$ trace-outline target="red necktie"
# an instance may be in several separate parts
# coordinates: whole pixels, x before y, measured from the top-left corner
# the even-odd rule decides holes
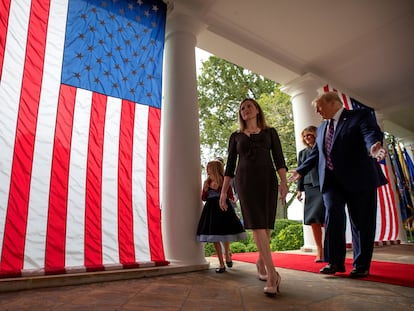
[[[325,140],[326,161],[326,166],[329,170],[333,170],[333,165],[332,160],[330,156],[330,152],[333,138],[334,130],[334,119],[330,119],[329,121],[328,130]]]

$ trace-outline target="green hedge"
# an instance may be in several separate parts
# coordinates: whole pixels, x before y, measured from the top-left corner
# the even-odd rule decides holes
[[[272,251],[277,251],[296,250],[301,248],[304,244],[303,235],[303,227],[301,222],[299,221],[284,219],[277,219],[275,223],[275,228],[272,232],[270,245]],[[253,235],[251,230],[247,230],[248,235],[248,239],[244,240],[245,241],[232,242],[230,246],[232,253],[251,252],[257,252],[257,248],[254,242]],[[205,243],[204,248],[205,256],[208,257],[216,253],[213,243]]]
[[[413,227],[407,228],[406,226],[405,230],[406,232],[407,242],[414,242],[414,232]]]

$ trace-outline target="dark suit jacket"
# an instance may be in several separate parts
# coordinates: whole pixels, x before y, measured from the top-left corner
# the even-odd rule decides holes
[[[313,186],[314,187],[318,186],[320,185],[319,180],[319,176],[317,166],[315,166],[304,176],[299,181],[298,179],[297,186],[299,191],[304,191],[304,184],[308,184]],[[307,158],[311,152],[313,148],[308,147],[304,149],[303,149],[299,152],[298,159],[298,166],[300,166]]]
[[[375,143],[383,140],[383,134],[370,111],[365,109],[351,110],[344,109],[339,118],[331,147],[331,158],[333,163],[335,176],[337,180],[346,191],[355,192],[376,188],[387,183],[387,181],[377,161],[370,156],[370,148]],[[297,172],[303,177],[311,170],[314,165],[318,165],[320,185],[322,193],[325,179],[325,166],[326,157],[324,147],[325,134],[328,122],[324,121],[319,127],[317,133],[316,144],[311,153],[305,162],[297,168]]]

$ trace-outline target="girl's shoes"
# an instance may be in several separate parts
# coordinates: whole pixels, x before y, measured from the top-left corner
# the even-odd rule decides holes
[[[233,266],[232,257],[231,258],[232,254],[231,251],[227,257],[226,255],[226,261],[225,261],[228,268],[231,268]],[[228,259],[230,260],[227,260]]]
[[[263,281],[267,281],[267,274],[264,275],[260,273],[260,270],[258,262],[256,262],[257,271],[259,280]]]
[[[276,280],[274,286],[267,287],[269,286],[264,287],[264,293],[268,296],[274,296],[278,293],[280,292],[279,288],[281,280],[281,278],[278,272],[276,272]]]
[[[215,271],[217,273],[223,273],[227,270],[226,269],[225,267],[219,267],[221,268],[216,268]]]

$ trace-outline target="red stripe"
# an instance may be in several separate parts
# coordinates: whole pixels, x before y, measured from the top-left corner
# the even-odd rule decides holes
[[[135,103],[128,101],[123,101],[122,104],[120,128],[118,166],[118,231],[119,253],[120,263],[125,264],[135,263],[135,255],[133,229],[132,196],[132,156],[134,132]]]
[[[101,210],[102,200],[102,170],[103,148],[104,131],[106,108],[106,103],[107,97],[93,92],[89,135],[86,180],[86,191],[85,214],[85,267],[95,269],[102,266],[102,225],[101,218],[102,214]]]
[[[164,260],[164,255],[161,232],[161,219],[159,201],[159,167],[160,123],[160,117],[161,113],[160,109],[150,107],[148,115],[147,163],[147,174],[146,178],[147,198],[147,211],[149,234],[149,239],[151,259],[157,261]]]
[[[58,106],[53,151],[48,215],[46,240],[45,271],[53,271],[65,268],[65,252],[67,209],[69,170],[71,143],[76,91],[73,87],[61,85]]]
[[[0,80],[1,80],[3,69],[4,58],[6,42],[6,37],[7,33],[10,7],[11,0],[3,0],[1,1],[0,2]]]
[[[350,108],[350,103],[349,103],[347,98],[345,94],[341,93],[343,102],[346,109],[349,110]]]
[[[337,95],[339,96],[340,95],[342,96],[342,100],[345,108],[348,110],[350,109],[350,103],[349,103],[347,98],[345,94],[341,93]],[[328,84],[323,87],[324,92],[329,92],[331,91]],[[332,92],[334,92],[338,93],[338,90],[334,88],[332,88]]]
[[[43,2],[39,1],[32,2],[27,43],[26,56],[24,67],[23,78],[17,124],[13,159],[8,207],[5,226],[4,237],[0,270],[14,271],[23,269],[24,251],[26,232],[28,208],[35,136],[38,113],[41,85],[43,73],[43,67],[49,6],[48,2],[42,6]]]

